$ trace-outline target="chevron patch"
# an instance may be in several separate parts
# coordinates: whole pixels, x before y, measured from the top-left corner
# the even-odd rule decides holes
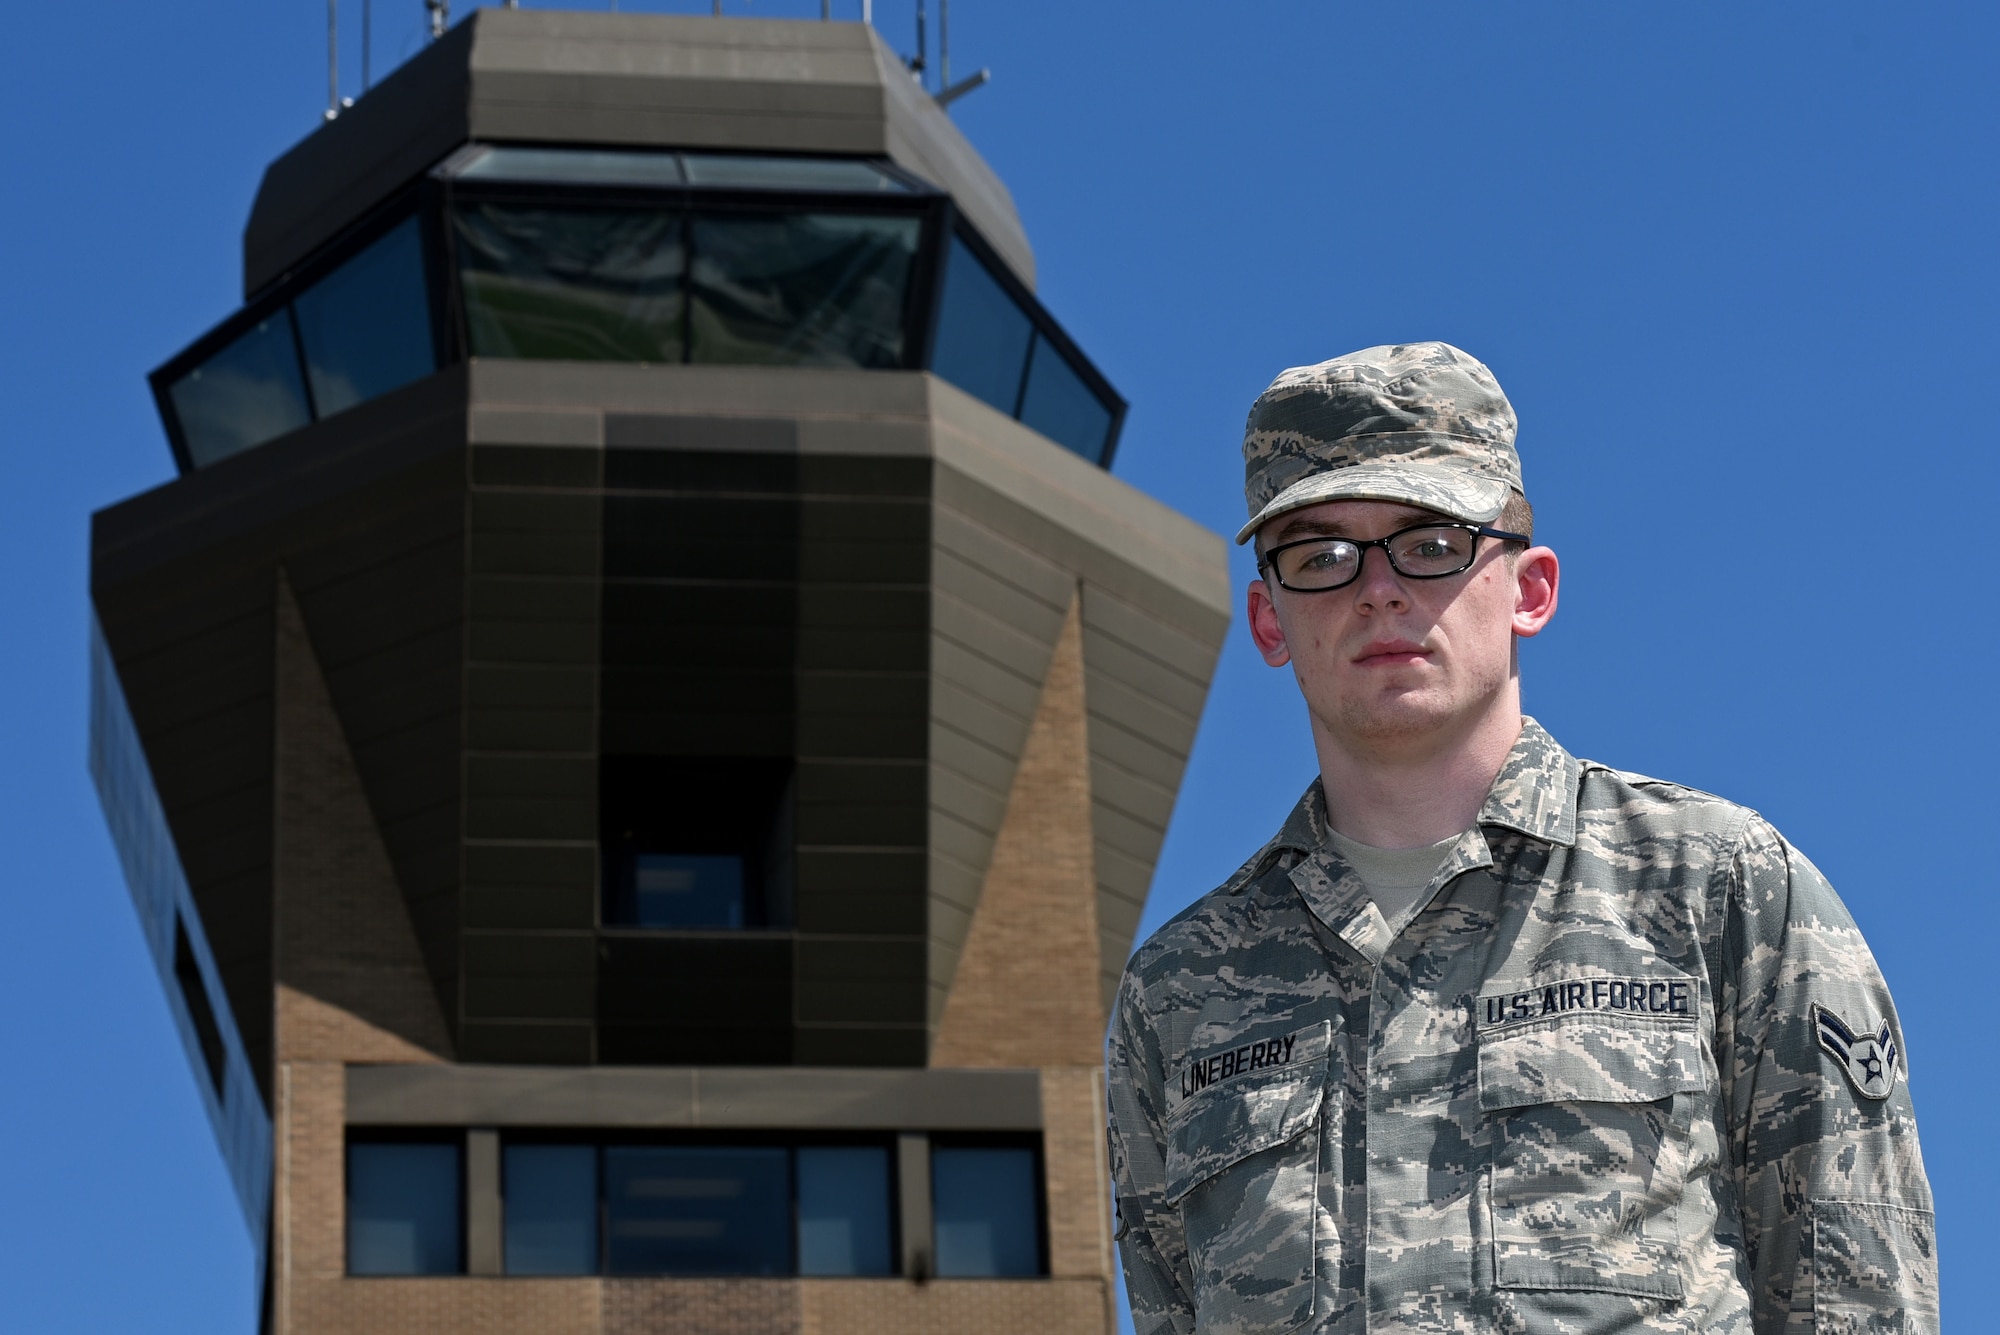
[[[1902,1063],[1898,1046],[1886,1019],[1873,1033],[1859,1032],[1830,1009],[1814,1004],[1810,1008],[1813,1025],[1819,1046],[1836,1061],[1857,1093],[1871,1100],[1886,1099],[1893,1089]]]

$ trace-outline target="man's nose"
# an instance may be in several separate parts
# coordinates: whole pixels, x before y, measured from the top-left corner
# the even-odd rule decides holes
[[[1385,549],[1371,546],[1361,549],[1361,569],[1354,586],[1357,605],[1375,608],[1403,610],[1408,607],[1407,590],[1391,564]]]

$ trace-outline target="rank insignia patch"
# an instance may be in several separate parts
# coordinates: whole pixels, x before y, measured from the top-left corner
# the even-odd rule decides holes
[[[1836,1060],[1857,1093],[1868,1099],[1886,1099],[1893,1089],[1900,1067],[1900,1052],[1887,1020],[1873,1033],[1858,1033],[1833,1011],[1813,1003],[1810,1010],[1819,1046]]]

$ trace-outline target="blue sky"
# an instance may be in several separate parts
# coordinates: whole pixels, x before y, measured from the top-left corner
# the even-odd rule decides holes
[[[1714,791],[1761,809],[1829,874],[1872,941],[1904,1018],[1927,1161],[1939,1201],[1948,1321],[1972,1322],[1977,1297],[1960,1264],[2000,1242],[1987,1201],[2000,1186],[1986,1134],[1997,1083],[1982,1044],[1995,930],[1988,758],[1995,750],[1994,454],[2000,10],[1926,5],[1358,5],[1317,0],[1194,6],[959,0],[952,17],[955,70],[992,66],[994,82],[957,105],[956,119],[1012,187],[1038,253],[1045,300],[1133,403],[1116,473],[1220,531],[1242,514],[1237,444],[1247,404],[1277,370],[1375,343],[1443,337],[1492,364],[1518,408],[1527,484],[1567,574],[1557,623],[1523,653],[1528,707],[1577,753]],[[307,0],[93,5],[15,7],[0,102],[0,389],[12,486],[0,490],[0,835],[7,849],[8,966],[0,974],[0,1327],[41,1332],[253,1331],[250,1251],[83,771],[88,512],[171,475],[143,374],[236,304],[240,229],[263,164],[313,127],[325,97],[325,9]],[[1227,874],[1276,825],[1313,769],[1290,677],[1265,669],[1233,629],[1154,888],[1149,928]],[[419,0],[380,0],[374,62],[378,75],[422,44]],[[876,23],[900,49],[913,46],[911,3],[879,0]],[[815,0],[730,0],[729,13],[816,16]]]

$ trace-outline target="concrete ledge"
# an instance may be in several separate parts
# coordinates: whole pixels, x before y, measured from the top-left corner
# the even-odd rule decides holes
[[[423,1064],[419,1065],[354,1065],[346,1068],[346,1122],[351,1125],[523,1127],[733,1128],[949,1131],[1028,1131],[1042,1128],[1040,1074],[1035,1070],[883,1070],[827,1068],[586,1068]]]

